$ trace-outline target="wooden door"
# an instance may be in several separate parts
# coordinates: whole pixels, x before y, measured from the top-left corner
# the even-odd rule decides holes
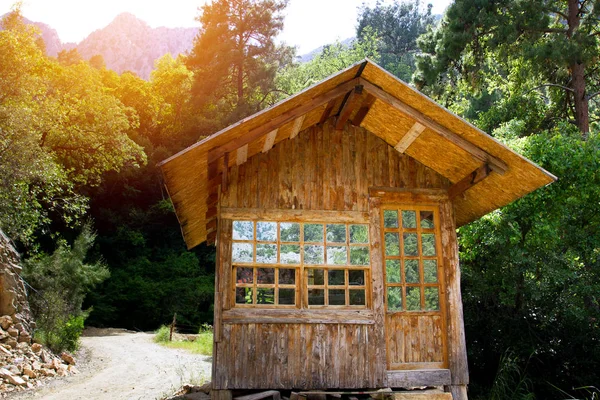
[[[389,370],[447,368],[447,362],[445,318],[445,295],[443,291],[443,270],[441,249],[439,205],[428,205],[402,204],[384,204],[381,209],[382,253],[385,288],[384,292],[387,357],[387,366]]]

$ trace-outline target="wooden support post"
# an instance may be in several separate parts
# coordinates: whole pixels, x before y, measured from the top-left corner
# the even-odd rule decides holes
[[[172,323],[170,327],[169,341],[172,341],[172,339],[176,323],[176,313],[175,311],[173,318]]]
[[[455,198],[486,178],[491,173],[491,169],[488,164],[484,164],[466,176],[458,182],[451,186],[448,190],[448,195],[450,200]]]
[[[358,84],[347,96],[340,109],[335,126],[335,130],[342,130],[346,122],[347,122],[355,108],[361,100],[361,96],[363,87]]]
[[[224,165],[223,168],[222,177],[221,188],[221,192],[224,193],[227,191],[228,185],[228,177],[229,153],[225,153],[223,160]]]
[[[454,385],[446,387],[445,386],[445,390],[451,393],[452,397],[453,400],[468,400],[467,392],[467,388],[466,385]]]
[[[211,400],[232,400],[232,391],[230,390],[214,390],[214,389],[210,391]]]
[[[357,112],[353,120],[352,119],[352,124],[359,127],[367,115],[374,103],[375,103],[376,99],[373,95],[369,94],[368,94],[366,98],[363,102],[360,108]]]

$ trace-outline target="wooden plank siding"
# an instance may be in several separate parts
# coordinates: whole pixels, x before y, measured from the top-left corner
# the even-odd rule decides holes
[[[383,140],[362,128],[347,123],[342,130],[335,130],[331,117],[325,124],[313,126],[303,131],[294,138],[277,143],[269,152],[256,154],[244,164],[230,166],[229,189],[220,196],[221,207],[231,208],[327,210],[368,212],[368,187],[381,187],[431,189],[435,188],[448,189],[450,181],[408,156],[397,152]]]
[[[336,310],[235,308],[231,296],[231,263],[224,253],[220,256],[217,274],[221,276],[217,291],[230,294],[215,304],[218,317],[220,340],[215,343],[215,359],[219,363],[213,368],[213,389],[312,389],[385,387],[387,383],[384,294],[380,233],[379,228],[380,200],[369,196],[369,188],[445,190],[452,184],[447,179],[406,155],[399,153],[383,140],[362,128],[346,123],[341,131],[334,128],[335,118],[331,117],[324,124],[310,127],[293,138],[276,143],[268,153],[256,153],[244,163],[231,165],[228,177],[228,188],[220,197],[220,222],[224,227],[219,248],[222,252],[231,251],[231,220],[235,218],[250,219],[273,218],[292,221],[330,219],[337,222],[351,220],[370,221],[371,271],[371,306],[364,310]],[[444,326],[433,318],[420,317],[412,336],[431,335],[434,345],[440,336],[439,327]],[[417,350],[422,356],[413,356],[414,361],[428,358],[436,362],[439,357],[423,346]],[[399,338],[407,336],[399,328]]]

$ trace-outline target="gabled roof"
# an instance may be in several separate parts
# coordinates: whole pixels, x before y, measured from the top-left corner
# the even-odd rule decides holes
[[[296,136],[298,132],[323,121],[332,116],[337,116],[336,125],[343,126],[347,121],[364,128],[381,138],[391,146],[429,167],[448,179],[454,184],[448,191],[454,199],[457,226],[461,226],[513,201],[556,179],[553,175],[513,151],[484,132],[439,105],[369,60],[364,60],[285,100],[224,129],[187,148],[159,164],[188,248],[200,244],[216,231],[216,206],[218,199],[218,188],[225,162],[228,166],[242,163],[257,153],[269,151],[276,143]]]

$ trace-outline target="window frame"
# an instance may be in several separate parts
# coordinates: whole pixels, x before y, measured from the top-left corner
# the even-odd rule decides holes
[[[366,213],[351,212],[339,219],[340,213],[332,212],[327,215],[318,217],[309,211],[306,215],[291,215],[287,217],[275,218],[271,215],[244,215],[234,215],[230,217],[232,226],[231,245],[228,256],[231,280],[229,287],[231,291],[231,300],[229,306],[230,310],[273,310],[292,309],[305,312],[343,310],[359,311],[372,310],[372,289],[371,285],[372,269],[371,229]],[[309,285],[308,270],[324,270],[324,279],[328,277],[329,271],[344,270],[344,285],[329,285],[326,280],[319,288],[324,290],[326,302],[329,294],[328,289],[332,286],[332,290],[345,290],[345,305],[334,305],[330,304],[320,305],[309,304],[308,290],[316,285]],[[283,305],[277,304],[279,269],[295,269],[295,305]],[[274,304],[257,304],[257,288],[261,287],[257,280],[258,268],[274,268],[274,285],[266,285],[275,289]],[[257,256],[256,252],[257,244],[275,244],[277,251],[277,257],[274,263],[256,263]],[[287,264],[281,263],[280,246],[286,244],[296,245],[300,246],[300,264]],[[233,249],[235,243],[251,243],[253,247],[252,262],[241,262],[233,260]],[[323,247],[323,264],[304,264],[305,245],[315,245]],[[259,222],[267,222],[276,223],[276,239],[271,241],[257,240],[257,227]],[[327,264],[327,252],[328,246],[346,246],[346,264]],[[234,225],[236,221],[248,221],[252,222],[253,235],[251,240],[234,239]],[[281,240],[280,223],[299,223],[299,240],[291,242]],[[304,241],[304,229],[306,224],[323,224],[323,238],[322,242]],[[345,242],[333,242],[327,241],[327,225],[336,224],[344,225],[345,233]],[[366,247],[368,255],[368,265],[351,265],[351,250],[358,247]],[[350,243],[350,225],[364,225],[366,229],[366,243]],[[253,287],[253,304],[236,303],[236,290],[241,287]],[[253,268],[253,283],[237,284],[237,268]],[[351,290],[362,290],[364,294],[364,305],[350,305]],[[364,271],[362,285],[350,285],[350,273],[355,270]]]

